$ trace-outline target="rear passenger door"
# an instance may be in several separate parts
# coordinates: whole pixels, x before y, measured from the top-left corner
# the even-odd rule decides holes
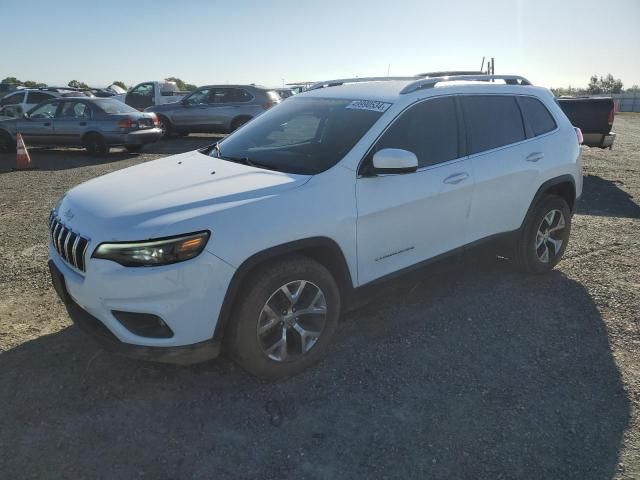
[[[473,187],[472,171],[469,160],[463,155],[458,133],[460,122],[454,97],[445,96],[422,101],[403,112],[378,140],[363,162],[356,185],[356,195],[358,215],[357,226],[358,280],[363,284],[462,246],[467,242],[466,232]],[[399,148],[413,152],[418,157],[418,170],[413,173],[366,176],[374,152],[384,148]]]
[[[469,242],[475,241],[495,234],[516,230],[521,224],[538,185],[539,169],[540,163],[535,161],[537,149],[536,145],[527,139],[525,128],[517,99],[512,95],[466,95],[458,97],[463,111],[469,157],[472,165],[475,184],[469,223]]]
[[[55,118],[54,133],[55,143],[62,145],[81,145],[83,134],[93,126],[93,116],[91,108],[88,103],[76,100],[67,100],[64,101]]]

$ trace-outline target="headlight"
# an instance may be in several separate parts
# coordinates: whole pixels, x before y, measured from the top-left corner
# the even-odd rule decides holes
[[[96,258],[110,260],[125,266],[133,267],[166,265],[191,259],[200,254],[204,248],[210,235],[207,231],[167,238],[140,242],[101,243],[91,257]]]

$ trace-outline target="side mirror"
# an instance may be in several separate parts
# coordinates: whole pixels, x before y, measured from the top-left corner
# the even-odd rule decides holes
[[[374,173],[379,174],[394,174],[411,173],[416,171],[418,167],[418,159],[414,153],[403,149],[386,148],[376,152],[373,156],[373,165]]]
[[[29,113],[25,112],[22,115],[24,119],[29,120],[30,118],[30,117]]]

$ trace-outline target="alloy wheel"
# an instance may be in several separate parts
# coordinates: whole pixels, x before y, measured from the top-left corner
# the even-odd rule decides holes
[[[283,362],[292,361],[308,353],[317,343],[324,330],[327,318],[327,308],[325,294],[318,286],[311,282],[303,280],[296,280],[283,285],[272,294],[264,305],[259,315],[257,326],[257,332],[258,340],[264,354],[276,362]]]
[[[564,215],[560,210],[554,209],[545,214],[536,232],[535,246],[538,259],[543,263],[549,263],[559,253],[564,241],[563,236],[563,231],[566,226]]]

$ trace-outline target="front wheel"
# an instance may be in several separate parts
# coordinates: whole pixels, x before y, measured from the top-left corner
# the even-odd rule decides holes
[[[561,197],[554,195],[547,195],[542,198],[534,208],[525,225],[515,252],[515,263],[523,270],[530,273],[544,273],[552,270],[562,257],[568,243],[571,227],[571,213],[567,202]]]
[[[0,131],[0,153],[11,153],[16,151],[16,142],[9,133],[4,131]]]
[[[235,312],[227,339],[231,355],[239,365],[251,373],[263,378],[276,379],[296,374],[318,361],[327,350],[337,326],[341,306],[338,288],[333,276],[324,266],[307,257],[295,256],[286,260],[268,265],[252,275],[252,279],[246,286],[240,297],[242,301]]]

